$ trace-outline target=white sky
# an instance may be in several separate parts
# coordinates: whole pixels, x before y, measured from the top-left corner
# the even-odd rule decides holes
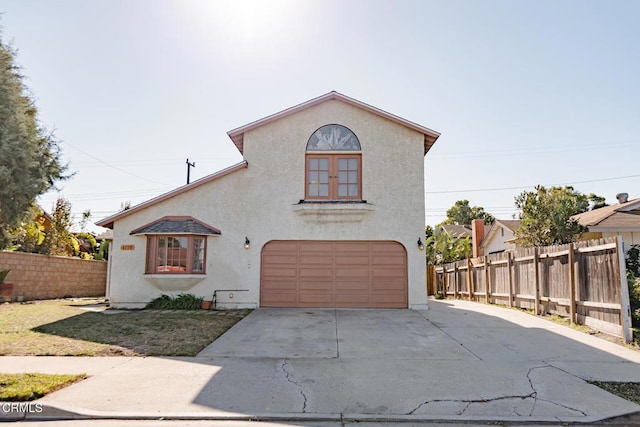
[[[122,202],[136,204],[186,183],[186,158],[196,162],[192,181],[242,160],[241,156],[225,132],[328,92],[336,91],[443,133],[425,159],[426,223],[434,225],[444,219],[445,212],[456,200],[466,199],[502,219],[512,218],[515,195],[538,184],[546,185],[572,183],[582,193],[596,192],[613,204],[618,191],[640,197],[640,2],[608,0],[434,1],[350,1],[74,0],[0,0],[2,39],[18,49],[17,61],[37,102],[42,124],[55,132],[74,177],[40,199],[41,206],[50,211],[58,195],[68,198],[78,219],[84,210],[91,209],[93,222],[118,211]]]

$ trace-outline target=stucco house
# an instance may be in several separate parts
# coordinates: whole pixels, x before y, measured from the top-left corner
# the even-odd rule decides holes
[[[421,244],[424,239],[424,157],[439,137],[439,133],[336,92],[324,95],[228,132],[229,137],[243,156],[242,162],[104,219],[96,224],[113,230],[114,235],[109,260],[108,296],[113,307],[140,307],[161,294],[192,293],[210,300],[216,291],[218,307],[227,308],[262,307],[355,307],[427,309],[425,255]]]
[[[613,237],[618,235],[622,236],[625,255],[632,246],[640,244],[640,198],[628,200],[628,193],[620,193],[616,196],[620,203],[613,205],[607,206],[582,213],[571,217],[582,225],[588,228],[589,232],[582,237],[583,240],[589,239]]]
[[[521,221],[519,220],[506,220],[496,219],[487,232],[480,244],[483,254],[487,255],[496,253],[500,253],[515,250],[517,246],[516,243],[515,231],[520,227]]]

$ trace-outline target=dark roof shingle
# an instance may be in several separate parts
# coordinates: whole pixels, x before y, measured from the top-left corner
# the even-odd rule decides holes
[[[189,216],[181,216],[179,217],[164,217],[151,223],[134,230],[130,233],[131,235],[140,234],[187,234],[210,235],[220,235],[221,231]]]

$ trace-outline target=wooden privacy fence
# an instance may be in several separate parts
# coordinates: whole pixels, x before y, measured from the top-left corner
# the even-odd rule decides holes
[[[434,265],[429,265],[429,263],[426,267],[426,275],[427,291],[427,295],[433,295],[437,292],[436,283],[437,285],[435,267]]]
[[[573,243],[565,245],[523,249],[450,263],[435,268],[435,290],[447,296],[534,310],[536,314],[550,313],[568,317],[572,323],[580,323],[623,338],[626,343],[631,341],[631,317],[624,256],[622,249],[622,237],[615,237]]]

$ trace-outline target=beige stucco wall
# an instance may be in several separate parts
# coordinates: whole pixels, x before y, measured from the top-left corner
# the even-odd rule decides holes
[[[190,215],[221,230],[221,235],[208,238],[206,277],[195,286],[184,291],[211,299],[214,289],[248,289],[248,292],[235,292],[232,300],[226,292],[219,294],[219,303],[225,307],[256,307],[259,302],[260,272],[260,253],[264,244],[272,240],[393,240],[402,243],[408,254],[409,307],[426,309],[425,254],[417,248],[416,241],[424,232],[424,188],[423,135],[390,121],[339,101],[328,101],[248,132],[244,135],[244,157],[249,167],[115,221],[109,296],[114,306],[137,307],[160,295],[161,291],[144,276],[146,237],[130,236],[129,231],[168,215]],[[351,129],[359,138],[362,148],[362,190],[367,206],[354,206],[355,211],[325,215],[314,211],[309,214],[307,205],[301,213],[298,201],[304,198],[305,148],[307,140],[314,131],[323,125],[332,123],[341,124]],[[135,245],[134,251],[121,251],[121,245]],[[243,246],[246,235],[251,241],[251,247],[246,251]],[[340,222],[347,217],[350,222]]]

